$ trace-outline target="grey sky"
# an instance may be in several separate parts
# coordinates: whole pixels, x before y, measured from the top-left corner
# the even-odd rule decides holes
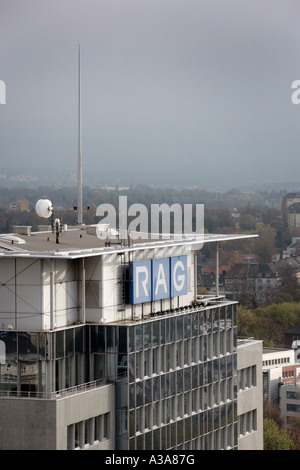
[[[0,79],[6,82],[6,105],[0,105],[0,166],[33,166],[77,169],[77,46],[81,43],[83,140],[84,169],[103,174],[108,171],[149,175],[148,184],[154,172],[181,177],[186,185],[238,187],[242,184],[298,180],[300,145],[300,107],[291,103],[291,82],[300,78],[300,0],[28,0],[0,0]]]

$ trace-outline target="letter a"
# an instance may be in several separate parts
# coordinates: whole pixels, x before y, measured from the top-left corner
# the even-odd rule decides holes
[[[0,80],[0,104],[6,104],[6,86],[4,81]]]

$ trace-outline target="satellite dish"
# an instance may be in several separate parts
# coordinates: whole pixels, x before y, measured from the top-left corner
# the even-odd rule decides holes
[[[48,218],[52,215],[53,209],[51,201],[47,199],[41,199],[37,201],[35,208],[36,212],[38,216],[44,218]]]

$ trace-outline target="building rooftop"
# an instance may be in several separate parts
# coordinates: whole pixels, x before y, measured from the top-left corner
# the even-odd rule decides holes
[[[241,347],[246,346],[252,344],[258,343],[262,343],[264,341],[255,339],[253,337],[249,337],[245,338],[238,337],[237,340],[237,347]]]
[[[263,354],[272,354],[276,353],[291,352],[292,350],[293,349],[285,348],[275,348],[269,347],[271,348],[265,347],[263,349]]]
[[[84,225],[66,228],[59,234],[59,243],[56,242],[56,234],[51,231],[43,231],[33,232],[25,227],[18,227],[17,233],[7,234],[0,234],[0,256],[5,257],[13,257],[74,258],[92,256],[96,255],[116,253],[171,246],[181,245],[201,245],[205,243],[243,239],[256,237],[258,235],[242,235],[236,234],[230,235],[214,234],[194,235],[187,238],[183,237],[171,239],[158,239],[154,240],[150,237],[133,241],[128,245],[127,240],[121,244],[114,240],[108,245],[105,240],[99,239],[96,234],[96,226],[86,226]]]

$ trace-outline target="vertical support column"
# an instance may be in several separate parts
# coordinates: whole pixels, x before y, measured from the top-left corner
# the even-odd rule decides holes
[[[216,296],[220,295],[219,294],[219,251],[218,242],[216,242],[216,271],[215,275],[216,281]]]
[[[99,259],[101,263],[101,272],[100,287],[99,292],[100,290],[100,297],[99,301],[100,301],[99,305],[101,313],[101,319],[100,319],[103,323],[105,320],[105,301],[104,297],[105,293],[104,288],[105,268],[104,264],[104,256],[102,255]]]
[[[197,253],[195,250],[194,257],[194,300],[197,300],[197,268]]]
[[[16,331],[17,329],[17,258],[15,258],[15,323],[14,327]]]
[[[53,330],[55,326],[54,317],[54,261],[55,260],[51,259],[50,279],[50,329]]]
[[[83,325],[85,322],[85,265],[84,258],[82,258],[81,263],[81,300],[80,319],[80,320]]]

